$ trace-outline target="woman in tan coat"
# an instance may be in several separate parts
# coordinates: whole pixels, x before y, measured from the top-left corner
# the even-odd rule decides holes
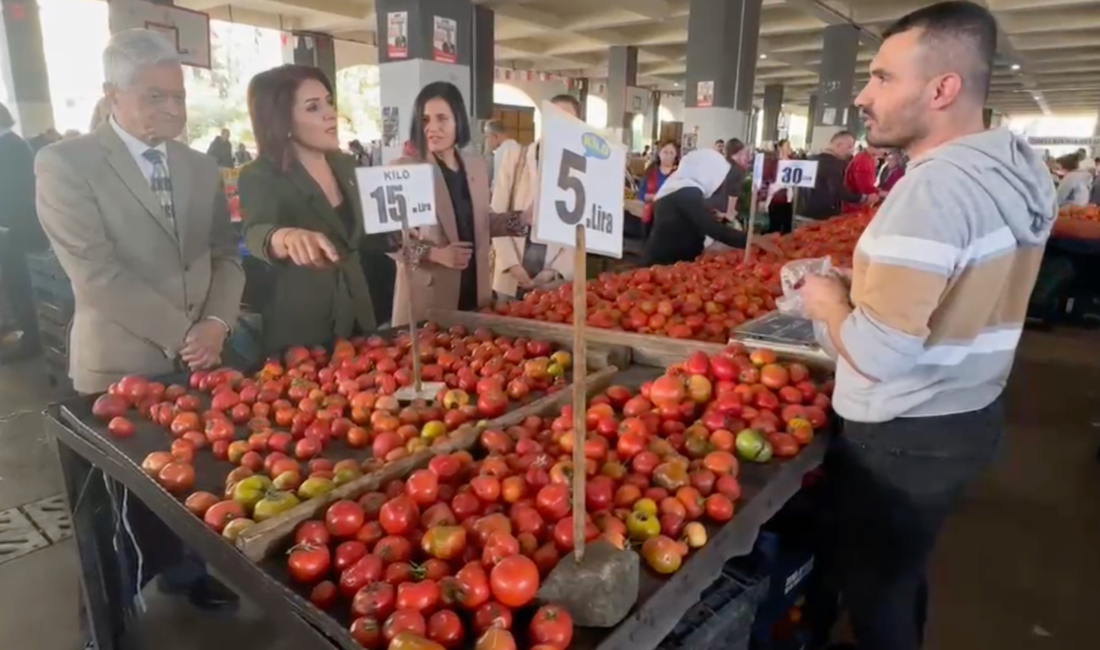
[[[458,151],[469,144],[471,131],[465,105],[459,90],[449,82],[436,82],[425,87],[416,98],[411,137],[417,155],[398,160],[395,164],[433,163],[435,167],[436,226],[415,229],[412,244],[396,256],[398,265],[392,324],[398,326],[409,323],[408,303],[412,304],[412,318],[423,321],[431,308],[474,310],[490,304],[492,297],[489,254],[494,236],[525,236],[529,229],[529,212],[522,216],[519,212],[497,213],[490,206],[490,181],[487,162],[475,156],[466,157]]]
[[[573,279],[573,248],[556,245],[546,245],[533,242],[528,237],[499,237],[493,240],[495,259],[492,289],[502,297],[520,298],[525,291]],[[506,151],[497,171],[492,199],[492,209],[497,212],[533,209],[539,184],[538,143]],[[577,99],[570,95],[559,95],[550,100],[555,106],[579,119],[580,105]]]

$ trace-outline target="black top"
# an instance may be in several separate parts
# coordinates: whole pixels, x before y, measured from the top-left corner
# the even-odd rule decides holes
[[[350,236],[355,231],[355,221],[356,217],[354,207],[351,202],[346,198],[338,205],[333,207]]]
[[[724,182],[724,196],[728,198],[730,197],[739,198],[743,191],[745,178],[747,172],[737,163],[731,162],[729,171]]]
[[[707,236],[731,247],[744,248],[746,244],[746,234],[721,225],[711,213],[701,190],[694,188],[682,188],[655,201],[653,227],[644,249],[642,262],[643,266],[673,264],[677,262],[693,260],[703,252]]]
[[[800,190],[800,214],[808,218],[822,220],[841,214],[842,202],[859,203],[863,200],[863,196],[848,189],[845,180],[848,162],[828,152],[824,152],[813,158],[818,161],[815,187],[811,190],[806,189]]]
[[[455,156],[459,166],[457,170],[452,170],[441,161],[437,161],[444,178],[454,209],[457,231],[460,240],[475,245],[474,221],[472,200],[464,165],[460,156]],[[477,309],[478,303],[477,271],[476,256],[471,256],[468,266],[462,271],[460,283],[459,310],[468,311]]]

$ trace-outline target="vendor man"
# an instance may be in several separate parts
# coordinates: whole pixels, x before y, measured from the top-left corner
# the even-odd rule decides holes
[[[38,217],[73,287],[75,310],[69,339],[70,375],[78,393],[97,393],[127,374],[157,375],[185,369],[209,368],[218,365],[229,329],[237,320],[244,279],[218,167],[212,159],[174,140],[185,130],[186,114],[183,73],[176,48],[153,30],[130,30],[114,34],[104,53],[105,94],[111,115],[94,133],[58,142],[40,151],[36,160]],[[187,592],[195,604],[206,606],[233,599],[195,567],[179,573],[181,550],[161,523],[131,497],[128,508],[138,552],[118,558],[122,572],[144,565],[146,576],[178,577],[161,585]],[[101,492],[97,499],[106,499],[102,481],[91,481]],[[144,584],[144,577],[124,584]]]
[[[811,277],[801,289],[807,312],[825,331],[822,344],[836,351],[837,371],[833,407],[844,419],[843,434],[835,440],[825,464],[831,515],[837,525],[823,561],[834,574],[861,650],[916,650],[920,647],[927,608],[926,565],[943,522],[965,486],[991,461],[1004,427],[1001,395],[1011,370],[1029,299],[1056,211],[1055,192],[1043,162],[1026,142],[1006,129],[985,130],[982,117],[996,49],[997,24],[987,9],[969,2],[943,2],[913,12],[890,27],[870,67],[870,80],[857,99],[872,146],[904,149],[912,160],[906,176],[896,185],[856,246],[850,288],[838,277]]]

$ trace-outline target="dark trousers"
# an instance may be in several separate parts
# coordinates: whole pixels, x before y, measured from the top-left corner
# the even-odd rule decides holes
[[[823,647],[842,607],[848,610],[859,650],[916,650],[922,646],[928,599],[926,567],[938,534],[950,510],[969,482],[978,476],[995,456],[1003,428],[1003,414],[999,399],[987,408],[970,413],[926,418],[903,418],[876,424],[844,422],[843,432],[833,440],[824,462],[825,477],[821,547],[818,552],[819,562],[807,609],[807,617],[815,632],[814,647]]]
[[[788,234],[792,232],[793,222],[793,205],[788,202],[782,202],[778,203],[772,202],[769,206],[768,214],[769,218],[769,222],[768,233],[775,233]]]
[[[28,269],[25,250],[20,250],[19,242],[5,240],[0,243],[0,290],[2,290],[5,309],[13,327],[23,332],[23,344],[37,349],[39,334],[31,284],[30,274]]]

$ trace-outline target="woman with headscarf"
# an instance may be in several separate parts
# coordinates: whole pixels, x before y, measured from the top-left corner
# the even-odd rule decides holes
[[[642,262],[643,266],[672,264],[682,261],[691,261],[703,252],[707,236],[733,248],[746,248],[746,234],[722,225],[714,216],[706,200],[723,186],[730,166],[722,154],[711,148],[691,152],[682,159],[679,166],[658,191],[654,205],[654,219],[651,234],[646,242]],[[764,250],[775,251],[774,246],[766,240],[759,239],[753,242]]]

